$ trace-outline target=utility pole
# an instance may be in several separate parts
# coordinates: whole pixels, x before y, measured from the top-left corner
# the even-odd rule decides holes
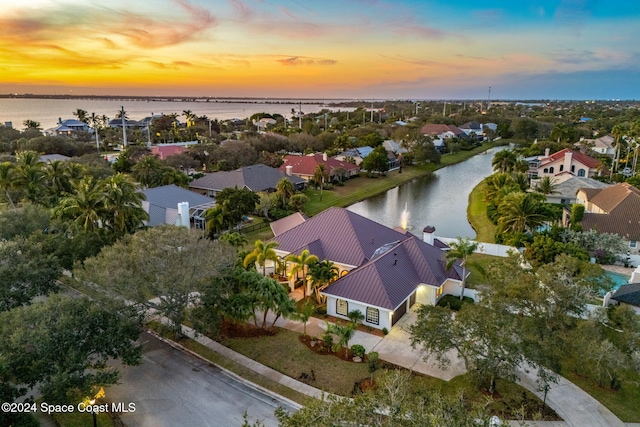
[[[487,112],[488,111],[490,107],[491,95],[491,86],[489,86],[488,93]]]
[[[374,117],[373,102],[371,104],[371,117],[370,122],[373,122],[374,121]]]
[[[445,116],[446,112],[446,100],[444,100],[443,111],[442,115]]]
[[[302,129],[302,116],[301,107],[301,103],[300,101],[299,108],[299,115],[298,113],[299,119],[299,129]]]

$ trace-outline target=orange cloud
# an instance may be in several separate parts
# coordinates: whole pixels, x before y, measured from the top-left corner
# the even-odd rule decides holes
[[[307,65],[334,65],[338,62],[336,60],[328,59],[319,59],[303,57],[295,56],[294,57],[290,57],[282,59],[275,60],[282,65],[288,66]]]

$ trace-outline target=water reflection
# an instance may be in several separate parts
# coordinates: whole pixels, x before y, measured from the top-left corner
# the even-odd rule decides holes
[[[440,169],[430,176],[413,181],[391,190],[383,194],[349,206],[347,209],[390,227],[396,227],[401,225],[402,212],[406,204],[408,212],[408,229],[417,235],[421,235],[421,230],[427,225],[436,226],[436,235],[447,237],[475,237],[475,232],[468,223],[467,216],[468,197],[472,189],[483,179],[492,173],[491,161],[496,151],[503,148],[494,148],[483,154],[477,155],[461,163]]]

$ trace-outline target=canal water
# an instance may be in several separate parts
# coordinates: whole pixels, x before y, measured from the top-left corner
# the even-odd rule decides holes
[[[439,169],[430,176],[418,179],[390,190],[385,193],[351,205],[347,209],[392,228],[400,225],[405,217],[408,230],[419,236],[425,226],[430,225],[436,228],[435,234],[444,237],[463,237],[474,238],[476,234],[467,220],[468,197],[474,187],[492,172],[491,163],[494,153],[504,148],[496,147],[463,162]]]

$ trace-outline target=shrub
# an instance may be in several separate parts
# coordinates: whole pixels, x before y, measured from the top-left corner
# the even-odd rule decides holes
[[[319,306],[315,308],[315,313],[319,315],[326,315],[327,309],[326,311],[326,306]]]
[[[389,331],[385,326],[382,330],[383,334],[386,335],[390,332]]]
[[[468,297],[464,297],[462,301],[459,298],[459,296],[449,295],[445,295],[438,301],[437,305],[443,307],[447,307],[454,311],[459,311],[464,303],[474,303],[473,299]]]
[[[326,348],[331,349],[333,346],[333,336],[328,331],[324,333],[321,338],[323,343]]]
[[[351,347],[351,350],[354,356],[359,357],[363,357],[365,353],[366,350],[365,349],[362,345],[356,344]]]

